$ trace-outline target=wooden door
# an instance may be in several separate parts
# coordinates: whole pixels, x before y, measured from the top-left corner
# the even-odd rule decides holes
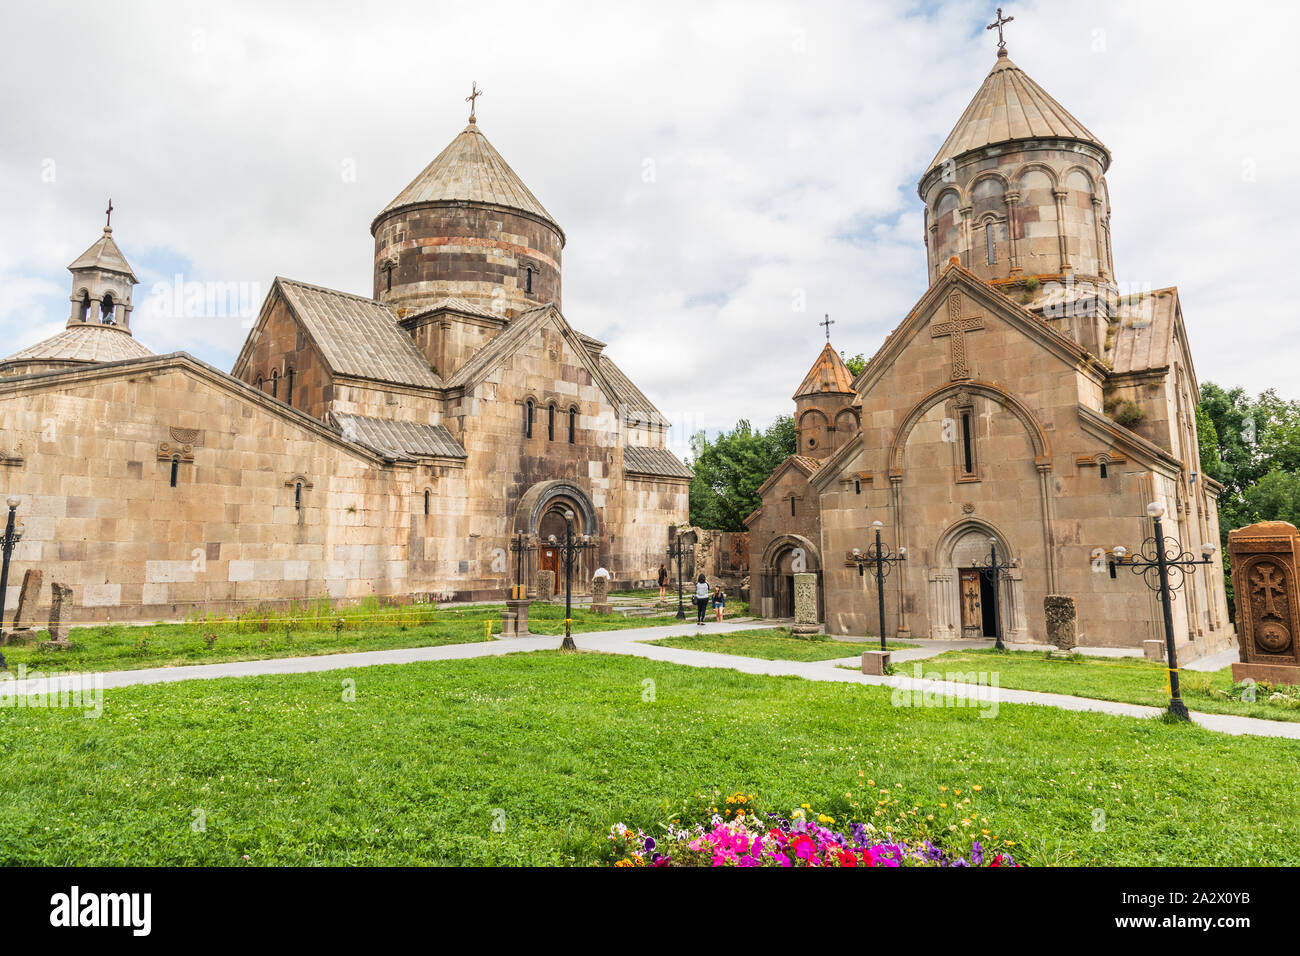
[[[560,563],[559,548],[543,545],[540,549],[540,570],[548,570],[556,573],[557,590],[560,586]]]
[[[983,636],[983,614],[982,610],[980,572],[974,569],[961,569],[960,574],[961,631],[963,638],[979,638]]]

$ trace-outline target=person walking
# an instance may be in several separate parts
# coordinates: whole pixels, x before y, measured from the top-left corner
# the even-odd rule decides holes
[[[665,565],[661,564],[658,573],[657,581],[659,589],[660,595],[659,599],[662,604],[666,599],[666,593],[669,576],[668,571]]]
[[[714,589],[712,597],[712,605],[716,613],[716,619],[718,623],[722,623],[723,619],[725,604],[725,593],[720,585]]]
[[[702,572],[698,577],[695,593],[695,599],[697,607],[697,626],[703,626],[705,623],[705,618],[711,591],[705,576]]]

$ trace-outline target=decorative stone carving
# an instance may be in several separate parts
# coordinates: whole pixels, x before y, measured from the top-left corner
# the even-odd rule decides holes
[[[818,615],[818,600],[817,573],[805,573],[794,574],[794,609],[795,619],[791,631],[794,636],[807,637],[818,634],[820,630]]]
[[[548,602],[554,599],[555,593],[555,572],[550,570],[542,570],[538,572],[537,598],[539,601]]]
[[[1297,645],[1297,636],[1300,632],[1300,594],[1297,590],[1297,570],[1300,565],[1300,532],[1288,522],[1274,521],[1259,523],[1229,532],[1229,551],[1236,604],[1236,622],[1240,661],[1233,664],[1233,680],[1251,679],[1273,683],[1300,684],[1300,649]]]
[[[193,445],[187,444],[161,442],[158,447],[157,455],[158,459],[171,459],[177,456],[182,462],[194,462]]]
[[[1045,596],[1044,603],[1048,641],[1060,651],[1071,652],[1077,644],[1076,615],[1075,598],[1065,595],[1050,594]]]
[[[602,574],[594,577],[591,583],[592,598],[591,611],[597,614],[608,614],[612,613],[612,607],[608,602],[608,595],[609,579]]]
[[[183,428],[172,426],[169,429],[169,434],[173,442],[180,445],[191,445],[198,444],[200,432],[198,428]]]

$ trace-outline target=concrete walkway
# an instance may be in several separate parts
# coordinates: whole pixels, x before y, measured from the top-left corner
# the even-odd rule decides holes
[[[671,625],[574,634],[579,649],[632,656],[687,666],[726,669],[758,675],[799,677],[810,680],[891,687],[898,706],[934,706],[933,696],[952,702],[946,706],[963,706],[984,711],[992,718],[1000,704],[1026,704],[1135,717],[1154,717],[1163,712],[1162,708],[1049,693],[895,675],[884,677],[866,676],[843,665],[860,663],[858,657],[815,662],[775,661],[653,645],[649,642],[668,637],[713,634],[779,626],[764,622],[743,620],[699,628],[690,621]],[[560,648],[562,636],[541,636],[476,643],[148,669],[53,676],[16,681],[0,678],[0,707],[16,695],[52,694],[84,687],[87,678],[101,681],[104,688],[233,677],[317,672],[390,664],[477,658]],[[1229,734],[1300,739],[1300,723],[1193,712],[1192,720],[1204,728]],[[916,640],[923,646],[893,652],[896,664],[922,660],[952,649],[991,646],[991,642]]]

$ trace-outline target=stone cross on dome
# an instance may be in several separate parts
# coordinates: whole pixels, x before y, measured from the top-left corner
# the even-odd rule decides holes
[[[997,29],[999,39],[998,46],[999,56],[1006,56],[1006,44],[1003,32],[1003,28],[1005,24],[1013,21],[1015,17],[1003,17],[1002,8],[997,8],[997,15],[994,23],[987,25],[985,30],[990,30]]]
[[[114,208],[110,197],[106,211],[106,222],[105,231],[111,231],[111,215]]]
[[[475,109],[476,105],[475,101],[479,96],[483,95],[483,91],[477,89],[476,80],[472,84],[472,94],[464,99],[471,104],[471,109],[469,117],[469,123],[474,124],[476,123]]]

